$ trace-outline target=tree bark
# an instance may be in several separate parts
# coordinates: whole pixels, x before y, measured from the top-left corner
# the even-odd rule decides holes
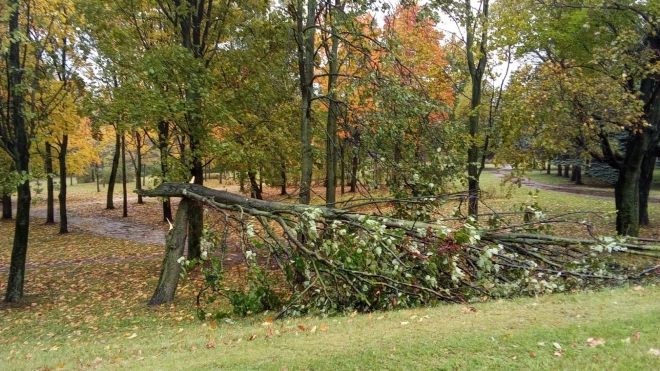
[[[356,192],[357,186],[357,181],[358,163],[359,159],[357,154],[354,154],[352,159],[350,186],[349,192],[352,193]]]
[[[140,135],[138,131],[135,132],[136,144],[136,167],[135,165],[136,173],[136,189],[142,189],[142,160],[141,153],[142,143]],[[138,194],[138,198],[137,203],[140,204],[144,203],[141,195]]]
[[[655,167],[657,157],[647,153],[642,161],[639,184],[639,225],[649,225],[648,201],[653,179],[653,174]]]
[[[625,158],[619,170],[619,175],[615,187],[615,203],[617,211],[616,225],[618,234],[637,237],[639,232],[639,204],[640,200],[639,189],[640,178],[642,170],[642,163],[649,140],[649,136],[643,132],[642,133],[630,134],[626,146],[626,151]]]
[[[66,156],[68,144],[68,135],[64,134],[61,141],[58,156],[60,171],[59,177],[60,179],[60,191],[58,197],[59,203],[60,225],[59,233],[61,234],[68,233],[67,205],[66,204],[67,192],[66,175],[67,177],[66,160]]]
[[[569,175],[570,169],[570,165],[565,165],[564,168],[564,175],[563,173],[564,178],[568,178],[571,176]]]
[[[282,161],[281,166],[280,179],[281,177],[281,190],[280,195],[286,195],[287,193],[287,183],[286,166],[284,161]]]
[[[331,20],[331,30],[332,34],[330,38],[331,43],[330,48],[326,48],[329,67],[328,88],[329,99],[328,112],[326,127],[326,204],[329,206],[333,205],[336,201],[337,173],[337,118],[339,114],[339,107],[337,99],[336,88],[337,75],[339,71],[338,54],[339,40],[335,22]],[[334,18],[335,12],[340,10],[340,0],[335,0],[335,10],[330,11],[330,17]]]
[[[54,181],[52,177],[53,171],[52,148],[50,142],[45,142],[45,154],[44,163],[46,175],[47,185],[47,203],[46,224],[55,224],[54,213]]]
[[[559,164],[557,166],[557,176],[560,176],[560,178],[563,174],[562,170],[562,166],[563,165]]]
[[[94,172],[96,175],[96,180],[97,192],[100,193],[100,181],[99,168],[98,164],[94,164]]]
[[[12,200],[10,195],[6,193],[5,192],[2,196],[2,203],[3,207],[2,214],[2,219],[5,220],[11,220],[13,217],[12,212],[13,214],[12,207]]]
[[[582,175],[581,166],[575,166],[573,169],[573,177],[575,178],[574,180],[576,185],[584,185],[584,183],[582,181]]]
[[[190,201],[183,198],[179,204],[173,227],[169,232],[166,239],[165,255],[163,261],[159,281],[155,291],[147,305],[159,305],[170,302],[174,299],[181,270],[181,264],[177,261],[183,254],[184,247],[188,225],[188,210]]]
[[[122,182],[123,204],[123,217],[128,217],[127,189],[126,158],[125,134],[126,133],[122,133],[121,138],[121,151],[122,173]]]
[[[120,156],[121,146],[121,137],[116,128],[116,133],[115,150],[113,158],[111,171],[108,183],[107,197],[106,204],[106,209],[114,209],[113,199],[114,187],[115,186],[118,169]]]
[[[9,72],[9,87],[8,91],[11,96],[10,118],[13,122],[14,131],[13,144],[8,150],[12,151],[11,155],[16,163],[16,169],[19,174],[29,174],[29,163],[30,159],[29,144],[26,122],[23,112],[24,99],[20,90],[23,82],[23,73],[21,68],[20,37],[9,37]],[[22,298],[24,290],[25,267],[28,244],[29,228],[29,218],[31,202],[30,182],[26,179],[18,186],[17,207],[13,244],[5,302],[17,302]],[[8,34],[12,35],[19,30],[19,0],[10,0],[8,6],[10,10]],[[7,144],[8,139],[0,138]]]
[[[193,203],[188,206],[188,224],[189,228],[188,235],[188,251],[187,256],[188,260],[199,259],[201,256],[201,243],[203,231],[203,205],[199,203]],[[200,142],[191,139],[192,167],[191,174],[194,178],[194,184],[203,185],[203,165],[202,160],[200,157]]]
[[[298,50],[298,60],[301,94],[301,166],[300,201],[301,204],[309,204],[311,200],[311,195],[313,164],[312,141],[311,119],[313,91],[314,59],[315,54],[316,16],[317,0],[307,0],[306,21],[303,16],[303,0],[297,0],[297,28]]]
[[[165,182],[168,178],[168,160],[169,124],[165,121],[160,121],[158,124],[158,145],[160,156],[161,177]],[[165,197],[162,204],[163,212],[163,221],[172,221],[172,214],[171,205],[169,197]]]
[[[250,181],[251,187],[251,197],[255,198],[260,200],[263,199],[260,187],[256,180],[256,173],[251,171],[248,171],[248,176]]]
[[[546,174],[551,174],[551,163],[549,160],[547,166]]]

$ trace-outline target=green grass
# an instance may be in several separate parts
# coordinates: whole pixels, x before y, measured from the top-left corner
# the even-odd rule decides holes
[[[328,318],[308,317],[268,322],[271,312],[228,321],[203,322],[194,318],[195,280],[189,280],[180,285],[175,302],[169,306],[150,308],[145,305],[158,279],[160,259],[130,260],[135,256],[160,252],[162,248],[95,236],[79,232],[65,236],[57,235],[57,228],[32,223],[28,263],[43,266],[27,271],[26,296],[20,305],[0,304],[0,370],[54,369],[209,370],[225,369],[306,370],[438,369],[531,370],[569,369],[586,370],[660,370],[660,357],[649,353],[649,349],[660,349],[660,286],[634,287],[475,304],[476,313],[462,305],[443,305],[438,307]],[[484,172],[481,186],[488,195],[487,204],[498,211],[510,211],[522,203],[536,201],[550,213],[585,210],[613,212],[613,200],[547,191],[532,196],[526,188],[500,188],[500,179]],[[0,222],[0,267],[8,264],[13,224]],[[129,258],[109,263],[48,267],[42,265],[108,257]],[[599,231],[610,234],[614,227],[612,218],[589,216]],[[96,190],[94,184],[72,186],[78,200],[83,200]],[[651,207],[651,224],[658,226],[660,211],[654,203]],[[590,347],[587,338],[604,339],[605,345]],[[0,271],[0,291],[4,291],[7,273]],[[243,273],[234,270],[233,279],[242,283]],[[229,310],[226,302],[218,301],[216,308]],[[559,231],[572,233],[571,226]],[[653,227],[643,231],[652,236]],[[584,228],[576,225],[575,234]]]

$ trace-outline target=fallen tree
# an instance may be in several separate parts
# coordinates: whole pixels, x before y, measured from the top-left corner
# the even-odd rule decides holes
[[[193,184],[163,183],[157,189],[135,191],[146,197],[181,197],[187,200],[178,210],[174,227],[169,232],[161,276],[156,292],[148,304],[157,305],[173,300],[180,271],[191,264],[182,258],[186,227],[179,225],[186,222],[187,202],[199,202],[224,215],[222,226],[215,231],[207,230],[203,242],[205,251],[200,262],[205,277],[197,299],[203,316],[201,296],[224,295],[230,299],[237,313],[243,314],[267,309],[278,310],[280,315],[317,311],[324,313],[373,310],[424,305],[437,301],[460,302],[556,292],[591,287],[609,286],[657,278],[660,274],[660,266],[628,267],[612,259],[613,254],[626,251],[658,256],[660,248],[647,242],[602,238],[577,239],[534,233],[539,225],[558,222],[557,218],[533,220],[527,212],[524,223],[484,229],[469,218],[453,230],[442,223],[429,221],[420,210],[426,210],[454,195],[402,200],[369,200],[372,205],[410,204],[413,218],[407,219],[355,212],[355,205],[333,208],[258,200]],[[223,282],[225,272],[222,260],[213,255],[214,249],[226,248],[229,234],[234,234],[250,273],[247,289],[229,290]]]

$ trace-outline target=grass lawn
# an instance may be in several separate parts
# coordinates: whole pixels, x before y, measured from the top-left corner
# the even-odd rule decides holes
[[[149,256],[162,252],[162,247],[135,243],[79,232],[58,236],[56,227],[46,226],[36,219],[32,224],[28,262],[33,267],[26,272],[26,297],[20,305],[0,304],[0,370],[78,370],[83,369],[180,370],[256,369],[261,370],[417,369],[552,370],[561,369],[592,370],[660,370],[660,286],[635,286],[595,292],[584,292],[474,304],[464,305],[442,305],[437,307],[325,318],[313,317],[293,318],[272,322],[273,313],[217,321],[200,321],[195,318],[195,281],[188,280],[180,285],[175,302],[168,306],[152,308],[145,305],[155,286],[160,270],[160,259]],[[488,206],[502,212],[515,210],[521,204],[537,202],[550,213],[592,210],[603,214],[575,214],[570,216],[593,223],[598,232],[609,235],[613,230],[614,200],[547,191],[536,194],[525,188],[500,188],[500,179],[484,172],[482,182]],[[8,267],[13,223],[0,223],[0,267]],[[69,188],[79,202],[96,193],[95,185],[75,185]],[[646,236],[655,236],[660,222],[658,205],[651,204],[651,226],[642,230]],[[583,225],[568,223],[555,229],[562,234],[583,233]],[[6,289],[7,271],[0,271],[0,292]],[[241,283],[241,272],[236,269],[233,278]],[[227,302],[219,301],[216,306],[227,309]]]

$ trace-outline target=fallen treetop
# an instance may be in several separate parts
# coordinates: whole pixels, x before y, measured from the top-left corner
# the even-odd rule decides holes
[[[610,263],[612,252],[632,251],[656,257],[660,249],[656,245],[644,244],[609,237],[580,239],[533,233],[544,220],[528,221],[519,225],[485,229],[469,219],[453,230],[439,222],[423,222],[380,215],[368,215],[344,209],[260,200],[188,183],[163,183],[155,189],[135,191],[146,197],[180,197],[206,205],[225,214],[221,244],[226,244],[226,235],[234,232],[251,272],[271,271],[273,264],[259,262],[254,256],[268,256],[267,261],[278,266],[291,291],[284,295],[287,305],[277,306],[273,297],[278,295],[265,280],[266,275],[254,275],[256,281],[242,294],[230,294],[222,282],[223,270],[221,264],[206,264],[206,276],[200,296],[207,290],[215,295],[227,295],[242,307],[241,313],[272,309],[291,314],[300,313],[314,309],[326,313],[353,310],[367,311],[405,306],[414,307],[435,301],[462,302],[487,298],[537,294],[634,282],[660,274],[659,266],[629,267]],[[176,225],[170,235],[162,276],[178,277],[178,264],[183,242],[186,227]],[[172,300],[177,283],[170,281],[166,293],[151,302],[157,304]],[[185,208],[179,209],[176,220],[185,219]],[[557,217],[547,220],[556,224]],[[378,200],[384,203],[398,200]],[[252,303],[258,297],[259,305]]]

